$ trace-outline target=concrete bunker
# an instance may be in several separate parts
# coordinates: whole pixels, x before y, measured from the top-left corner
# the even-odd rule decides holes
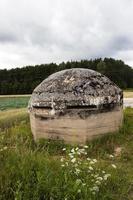
[[[122,107],[123,101],[123,94],[122,90],[106,77],[98,72],[92,70],[79,68],[70,69],[61,71],[51,75],[35,88],[30,99],[28,107],[30,115],[31,129],[35,140],[42,138],[56,139],[63,140],[67,143],[84,143],[88,140],[90,140],[106,133],[113,132],[117,131],[120,127],[122,123],[123,115]]]

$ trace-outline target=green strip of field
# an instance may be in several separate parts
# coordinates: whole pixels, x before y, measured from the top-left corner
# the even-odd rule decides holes
[[[22,95],[24,96],[0,96],[0,110],[3,110],[17,108],[22,108],[27,107],[29,99],[30,99],[30,96]]]

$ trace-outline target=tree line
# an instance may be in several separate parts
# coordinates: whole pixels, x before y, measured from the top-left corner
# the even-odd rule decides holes
[[[63,62],[59,64],[52,63],[48,64],[44,64],[32,66],[28,66],[21,68],[16,68],[8,70],[6,69],[0,70],[0,93],[1,95],[14,94],[30,94],[36,86],[51,74],[61,70],[73,68],[85,68],[94,70],[99,72],[103,74],[109,78],[118,85],[121,89],[133,88],[133,68],[127,65],[121,60],[116,60],[112,58],[103,58],[105,59],[97,58],[99,59],[89,60],[74,61],[68,62]]]

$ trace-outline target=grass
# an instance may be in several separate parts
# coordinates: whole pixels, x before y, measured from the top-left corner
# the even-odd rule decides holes
[[[16,123],[15,111],[3,111],[0,120],[0,126],[2,126],[0,137],[0,200],[60,200],[102,200],[132,200],[133,198],[133,144],[133,109],[127,108],[124,112],[124,120],[123,125],[119,132],[113,134],[109,134],[101,138],[87,143],[88,148],[86,149],[87,155],[81,156],[81,163],[80,170],[83,172],[76,178],[74,174],[69,172],[73,169],[74,164],[63,169],[60,159],[63,158],[69,161],[68,153],[73,148],[77,148],[69,145],[65,145],[62,141],[41,140],[37,143],[34,142],[30,129],[28,117],[24,109],[18,109],[17,119],[20,115],[20,120]],[[104,170],[111,175],[105,184],[99,185],[100,191],[94,195],[91,195],[88,189],[90,187],[90,182],[91,178],[88,178],[85,165],[86,157],[92,159],[94,158],[98,160],[94,168],[98,170]],[[86,186],[82,187],[77,179],[80,179],[86,183]],[[7,123],[7,117],[10,124],[9,128],[3,126],[4,123]],[[118,167],[115,170],[110,164],[114,164]],[[25,113],[23,118],[21,119],[22,112]],[[67,149],[67,151],[62,151],[63,147]],[[114,157],[110,158],[110,154],[114,155]]]
[[[4,111],[0,111],[0,130],[6,129],[14,125],[18,124],[18,123],[23,121],[24,120],[28,120],[28,113],[26,108],[20,108],[22,109],[17,109],[7,110],[3,112]]]
[[[28,103],[30,96],[26,96],[26,95],[21,96],[15,95],[17,96],[0,96],[0,110],[4,110],[16,108],[23,108],[27,106],[28,104]]]

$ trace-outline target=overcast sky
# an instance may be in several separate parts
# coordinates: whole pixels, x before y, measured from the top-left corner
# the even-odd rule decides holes
[[[58,63],[64,61],[87,59],[102,57],[112,57],[117,59],[121,59],[133,67],[133,0],[0,0],[0,69],[5,68],[20,67],[29,65],[54,62]]]

